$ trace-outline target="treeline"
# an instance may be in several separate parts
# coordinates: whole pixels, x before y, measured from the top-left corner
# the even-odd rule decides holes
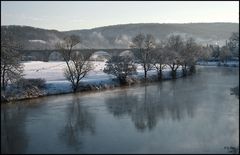
[[[162,78],[162,71],[167,65],[171,68],[172,72],[172,77],[174,80],[177,76],[177,70],[181,65],[182,67],[184,77],[189,73],[193,73],[195,70],[195,66],[196,62],[199,58],[203,52],[202,46],[198,45],[193,38],[189,38],[185,40],[179,35],[174,35],[170,36],[167,40],[156,44],[156,40],[153,35],[149,34],[139,34],[132,38],[131,45],[132,53],[116,55],[111,57],[106,66],[104,70],[105,73],[112,74],[116,76],[119,80],[122,85],[128,83],[127,79],[133,74],[137,72],[137,65],[139,64],[143,67],[144,73],[144,77],[145,83],[147,80],[147,75],[150,70],[156,68],[158,75],[158,79],[161,80]],[[94,69],[89,61],[90,56],[91,58],[91,53],[87,54],[83,52],[73,52],[74,47],[81,42],[80,37],[72,35],[64,39],[64,42],[60,42],[56,44],[56,47],[63,57],[63,58],[66,63],[67,67],[64,72],[66,79],[71,82],[73,91],[76,92],[79,90],[80,84],[81,79],[85,77],[90,70]]]
[[[136,73],[136,63],[140,63],[144,70],[144,78],[147,82],[147,75],[149,70],[156,69],[158,75],[158,79],[161,80],[162,76],[163,69],[165,69],[167,65],[171,70],[172,78],[175,79],[177,75],[176,73],[178,69],[181,65],[183,76],[193,73],[195,70],[195,65],[198,60],[204,60],[208,61],[211,57],[219,57],[220,60],[224,61],[228,60],[233,57],[239,57],[239,33],[233,33],[226,45],[220,48],[219,46],[216,51],[215,46],[210,45],[204,46],[197,44],[195,40],[191,37],[186,39],[183,38],[179,35],[172,35],[165,40],[160,42],[161,43],[156,43],[156,40],[153,35],[149,34],[145,35],[143,34],[139,34],[133,38],[131,46],[134,55],[116,56],[112,57],[107,63],[107,66],[104,71],[107,73],[117,76],[121,83],[127,83],[127,77],[132,74]]]
[[[231,60],[233,60],[239,57],[239,32],[234,32],[229,39],[228,41],[227,39],[225,45],[221,47],[218,45],[207,45],[206,50],[205,49],[203,60],[218,60],[224,62]]]
[[[141,33],[132,38],[131,43],[132,54],[128,54],[113,56],[110,58],[104,71],[106,73],[115,75],[119,80],[121,84],[126,84],[129,76],[137,72],[137,65],[139,64],[143,67],[144,73],[144,80],[147,81],[148,77],[148,72],[155,68],[158,74],[158,79],[161,80],[163,71],[168,65],[171,70],[171,75],[174,80],[177,76],[177,71],[180,67],[182,68],[183,76],[193,73],[195,70],[195,65],[198,60],[207,60],[211,57],[218,57],[223,61],[227,60],[231,57],[239,57],[239,33],[233,33],[232,35],[222,48],[208,45],[204,46],[197,44],[193,38],[183,38],[179,35],[172,35],[165,40],[160,42],[157,42],[154,36],[150,34],[141,34]],[[64,72],[65,78],[71,82],[73,91],[78,92],[80,85],[80,81],[94,68],[89,61],[92,53],[86,52],[76,52],[72,50],[82,41],[79,36],[70,35],[72,36],[65,37],[63,41],[56,43],[55,47],[61,54],[67,66]],[[5,92],[5,91],[9,84],[18,83],[23,77],[23,68],[21,64],[21,54],[18,50],[22,49],[22,45],[17,42],[10,33],[6,33],[3,31],[1,35],[1,92]],[[21,81],[22,83],[27,81]]]

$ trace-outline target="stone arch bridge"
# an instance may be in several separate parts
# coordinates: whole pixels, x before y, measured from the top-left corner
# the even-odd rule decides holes
[[[51,49],[53,50],[22,50],[19,52],[23,53],[22,57],[22,61],[49,61],[49,58],[52,53],[57,53],[55,52],[59,53],[59,51],[57,50]],[[82,52],[80,51],[86,52],[90,52],[95,53],[93,52],[103,51],[108,53],[113,56],[113,55],[117,55],[122,52],[128,50],[132,50],[130,49],[75,49],[72,51],[77,51]]]

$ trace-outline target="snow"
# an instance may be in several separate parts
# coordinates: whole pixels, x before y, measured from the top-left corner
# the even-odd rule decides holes
[[[196,63],[198,64],[196,65],[209,66],[227,66],[232,67],[230,66],[239,67],[239,61],[229,61],[222,63],[224,62],[214,61],[210,62],[212,61],[200,61]]]
[[[46,92],[48,94],[54,94],[71,92],[71,83],[65,79],[64,74],[64,69],[67,67],[65,62],[61,61],[57,62],[52,62],[32,61],[28,61],[30,62],[25,62],[23,63],[24,67],[24,78],[28,79],[31,78],[41,78],[46,80],[47,87]],[[103,70],[105,66],[105,62],[99,61],[93,61],[92,63],[94,67],[94,69],[87,74],[81,81],[82,85],[88,84],[92,84],[111,83],[115,76],[104,73]]]
[[[25,74],[24,78],[42,78],[46,80],[47,81],[61,80],[65,80],[65,78],[63,72],[64,67],[65,69],[66,64],[63,62],[49,62],[35,61],[32,61],[23,63],[24,65],[24,70],[23,74]]]
[[[61,61],[56,62],[56,61],[51,62],[33,61],[29,61],[27,62],[23,62],[24,68],[24,78],[41,78],[46,80],[46,88],[45,93],[48,94],[56,94],[72,92],[71,85],[71,84],[64,76],[64,70],[66,66],[65,62]],[[115,85],[119,84],[113,79],[116,79],[116,77],[112,75],[104,73],[103,70],[105,66],[106,62],[100,61],[91,61],[94,67],[94,69],[89,72],[81,81],[81,84],[84,85],[90,84],[95,85]],[[138,78],[143,78],[144,76],[144,72],[142,67],[138,63],[137,68],[137,74],[132,76]],[[170,71],[171,71],[169,67],[166,67],[163,72],[163,74],[168,80],[170,77]],[[157,75],[157,74],[156,70],[151,70],[148,72],[148,76]],[[180,66],[177,73],[178,77],[179,77],[181,71],[181,67]]]

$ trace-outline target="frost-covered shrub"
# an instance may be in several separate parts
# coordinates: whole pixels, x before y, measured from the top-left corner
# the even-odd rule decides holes
[[[43,79],[22,79],[24,78],[21,79],[16,82],[16,86],[18,87],[27,88],[36,87],[40,89],[44,88],[45,86],[46,81]]]
[[[225,67],[229,67],[229,65],[227,64],[222,65]]]
[[[133,57],[127,56],[113,56],[108,62],[107,60],[107,64],[103,71],[108,74],[111,74],[116,76],[120,82],[122,84],[126,84],[128,83],[127,78],[131,75],[135,74],[136,72],[136,68]]]
[[[2,98],[6,100],[24,99],[28,98],[32,98],[42,96],[44,92],[43,92],[42,88],[44,88],[45,84],[45,80],[43,79],[22,79],[24,78],[20,79],[10,86],[9,86],[5,92],[4,96]]]
[[[231,91],[231,95],[236,95],[239,99],[239,86],[237,86],[235,87],[230,89]]]

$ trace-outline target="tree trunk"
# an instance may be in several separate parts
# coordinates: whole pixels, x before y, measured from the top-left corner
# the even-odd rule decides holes
[[[178,67],[175,69],[175,64],[174,62],[172,66],[170,66],[170,67],[172,71],[171,74],[173,79],[176,79],[176,71]]]
[[[161,68],[158,72],[158,80],[161,81],[162,79],[162,70]]]
[[[187,65],[185,63],[182,67],[184,68],[182,68],[183,74],[183,76],[186,76],[187,74]]]
[[[172,72],[172,78],[175,79],[176,79],[176,70],[173,69]]]
[[[190,73],[195,73],[196,69],[195,65],[191,65],[190,68]]]
[[[144,64],[143,68],[144,66],[144,79],[146,83],[147,80],[147,73],[146,64]]]
[[[1,76],[2,80],[1,78],[2,82],[2,90],[5,91],[6,89],[5,76],[5,69],[3,69],[2,78]]]
[[[76,86],[75,82],[72,82],[72,89],[74,93],[76,93],[78,89],[77,84]]]
[[[76,93],[77,91],[77,87],[75,85],[73,88],[73,92]]]
[[[79,76],[76,83],[76,87],[75,85],[76,89],[76,93],[79,87]]]
[[[147,72],[145,68],[144,73],[144,77],[146,83],[147,80]]]
[[[66,64],[67,64],[68,70],[70,74],[71,77],[71,81],[74,81],[73,76],[73,74],[69,65],[68,61],[65,60]]]
[[[127,77],[121,76],[119,77],[119,81],[121,85],[125,85],[127,83],[126,78]]]

